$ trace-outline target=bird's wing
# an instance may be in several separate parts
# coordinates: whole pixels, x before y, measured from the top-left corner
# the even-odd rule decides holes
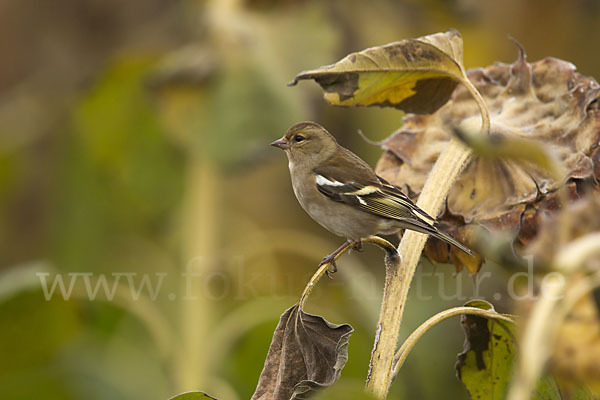
[[[473,252],[461,243],[436,227],[436,220],[419,207],[398,188],[375,174],[370,167],[359,158],[351,153],[356,159],[355,161],[347,157],[334,163],[326,163],[314,169],[315,183],[319,192],[333,201],[345,203],[363,211],[381,217],[401,222],[403,227],[432,235],[457,247],[469,255],[473,255]]]
[[[370,169],[366,172],[361,168],[357,171],[355,163],[347,169],[341,168],[337,163],[335,167],[324,165],[315,169],[315,180],[318,191],[332,200],[345,203],[367,212],[381,217],[400,221],[429,232],[438,230],[434,227],[435,219],[415,205],[412,200],[397,188],[375,174]],[[357,172],[352,176],[350,172]]]

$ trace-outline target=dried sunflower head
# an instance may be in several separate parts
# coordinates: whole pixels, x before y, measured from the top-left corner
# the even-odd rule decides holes
[[[446,204],[439,217],[441,226],[461,241],[474,245],[476,226],[513,232],[516,247],[520,248],[537,236],[541,216],[558,209],[556,190],[567,184],[571,200],[579,198],[588,190],[598,194],[598,180],[600,176],[600,112],[599,107],[600,87],[594,79],[580,75],[571,63],[553,58],[549,58],[530,64],[522,51],[514,64],[499,64],[469,71],[468,76],[484,98],[491,115],[493,131],[525,138],[547,148],[561,165],[563,173],[556,178],[537,166],[506,159],[491,159],[473,156],[449,193]],[[479,119],[478,107],[464,86],[458,86],[453,93],[450,101],[432,115],[405,115],[403,127],[383,142],[384,153],[378,163],[377,172],[387,180],[418,196],[434,163],[449,141],[453,130],[470,119]],[[437,240],[429,239],[424,252],[433,261],[454,263],[458,271],[466,266],[473,273],[481,267],[481,259],[467,259]]]

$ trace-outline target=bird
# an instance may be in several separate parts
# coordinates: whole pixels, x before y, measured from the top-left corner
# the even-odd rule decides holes
[[[351,246],[360,250],[362,239],[379,234],[387,235],[396,233],[402,229],[412,230],[438,238],[472,256],[473,252],[463,244],[437,228],[436,220],[419,207],[397,187],[376,174],[370,166],[358,156],[349,150],[338,144],[337,140],[323,127],[315,122],[305,121],[291,126],[283,137],[269,144],[283,150],[287,156],[293,191],[302,208],[319,224],[334,234],[346,238],[346,242],[332,253],[323,258],[319,266],[328,263],[333,267],[333,272],[337,271],[335,260],[339,254]]]

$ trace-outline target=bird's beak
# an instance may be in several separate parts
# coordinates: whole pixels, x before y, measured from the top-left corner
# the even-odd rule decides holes
[[[281,138],[269,144],[272,146],[277,147],[283,150],[285,150],[289,149],[290,146],[288,142],[284,137]]]

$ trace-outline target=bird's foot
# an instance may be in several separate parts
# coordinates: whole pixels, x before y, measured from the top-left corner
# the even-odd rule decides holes
[[[332,278],[332,274],[337,271],[336,258],[345,251],[352,247],[356,247],[361,248],[362,244],[361,241],[357,242],[350,240],[348,240],[341,245],[341,246],[328,256],[324,257],[319,266],[320,267],[329,262],[329,266],[326,272],[328,277]]]
[[[359,251],[357,252],[362,252],[363,250],[363,245],[362,240],[360,240],[354,243],[352,250]]]
[[[327,270],[326,271],[327,276],[332,279],[333,279],[333,274],[337,272],[337,267],[335,259],[336,255],[337,254],[331,254],[327,256],[323,258],[323,259],[319,265],[319,267],[323,266],[325,264],[329,264],[329,266]]]

